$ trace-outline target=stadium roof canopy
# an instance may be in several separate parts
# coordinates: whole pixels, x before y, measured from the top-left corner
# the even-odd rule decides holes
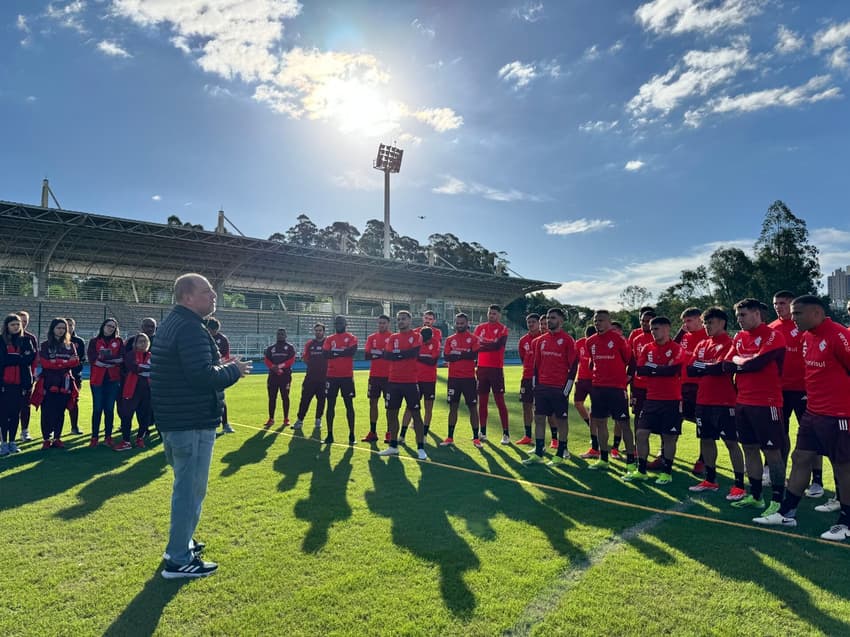
[[[159,282],[168,281],[185,272],[196,271],[208,277],[218,289],[246,292],[299,293],[391,301],[408,301],[414,298],[430,298],[469,304],[507,303],[527,293],[560,287],[557,283],[482,273],[346,253],[176,226],[0,201],[0,268],[28,270],[46,278],[47,273]]]

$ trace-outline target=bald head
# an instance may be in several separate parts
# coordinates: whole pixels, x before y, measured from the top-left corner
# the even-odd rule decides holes
[[[195,273],[189,273],[180,276],[175,280],[174,289],[175,302],[193,311],[203,317],[209,316],[216,310],[216,294],[208,280],[202,275]]]

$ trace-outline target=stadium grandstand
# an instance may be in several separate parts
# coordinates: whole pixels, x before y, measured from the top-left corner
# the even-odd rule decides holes
[[[482,320],[490,303],[506,304],[528,293],[557,288],[557,283],[305,247],[227,233],[177,225],[161,224],[0,200],[0,310],[27,309],[31,314],[31,329],[41,335],[53,316],[71,316],[77,320],[77,332],[86,339],[93,335],[106,316],[115,316],[125,334],[135,333],[142,317],[165,318],[172,304],[170,286],[177,275],[195,270],[210,279],[220,297],[217,314],[236,354],[255,356],[273,340],[276,327],[285,327],[297,348],[312,336],[312,325],[320,320],[330,327],[334,313],[349,316],[349,329],[362,340],[376,328],[374,318],[383,312],[435,310],[439,323],[450,323],[454,312],[466,311],[474,322]],[[509,346],[515,350],[521,327],[515,326]],[[70,280],[83,284],[70,290],[61,283]],[[84,290],[86,281],[99,283]],[[228,307],[236,297],[240,307]]]

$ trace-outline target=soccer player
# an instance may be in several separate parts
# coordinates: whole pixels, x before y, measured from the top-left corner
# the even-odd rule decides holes
[[[419,388],[420,396],[425,408],[425,414],[423,418],[424,428],[424,435],[428,436],[435,396],[437,376],[437,367],[441,352],[441,341],[437,339],[436,334],[440,330],[434,330],[430,327],[425,326],[418,329],[422,342],[417,360],[417,383]],[[405,409],[399,441],[404,442],[412,415],[410,409]]]
[[[489,392],[492,391],[498,410],[503,432],[501,443],[507,445],[511,443],[509,432],[508,410],[505,402],[504,363],[504,354],[509,331],[507,327],[500,322],[501,308],[497,305],[490,305],[488,309],[488,321],[477,326],[473,334],[480,340],[477,374],[478,384],[478,404],[480,428],[479,440],[486,440]]]
[[[103,321],[97,336],[89,340],[87,356],[91,364],[90,373],[90,386],[93,398],[92,431],[89,447],[98,446],[101,417],[103,418],[105,430],[104,444],[111,447],[116,402],[120,393],[120,389],[124,350],[124,343],[120,337],[117,320],[110,317]]]
[[[454,320],[455,334],[447,338],[444,347],[444,356],[448,364],[447,401],[449,405],[448,428],[448,436],[439,445],[444,446],[454,445],[454,433],[458,418],[458,408],[462,396],[467,405],[474,446],[480,448],[478,412],[476,408],[477,394],[475,374],[476,358],[480,347],[478,339],[469,332],[469,321],[466,313],[458,313]]]
[[[399,410],[403,401],[411,414],[416,436],[418,459],[428,460],[424,447],[424,424],[420,412],[420,395],[417,380],[417,360],[422,342],[420,334],[411,329],[412,315],[407,310],[400,310],[396,316],[398,331],[392,334],[384,358],[391,361],[386,401],[387,419],[391,439],[389,447],[378,453],[382,456],[398,455]]]
[[[327,433],[325,444],[333,443],[333,427],[337,394],[341,394],[345,407],[349,432],[349,444],[355,444],[355,414],[353,404],[355,393],[353,377],[353,362],[357,349],[358,342],[357,337],[347,331],[347,320],[343,315],[337,315],[334,320],[334,334],[326,338],[323,345],[323,354],[328,360],[326,388]]]
[[[592,425],[589,413],[585,405],[585,400],[590,394],[592,386],[592,377],[593,373],[590,367],[590,357],[587,345],[587,339],[596,333],[596,328],[588,325],[585,329],[585,335],[576,342],[577,357],[575,362],[577,377],[573,399],[574,405],[577,411],[589,428],[591,441],[591,447],[579,457],[586,459],[598,459],[600,455],[598,436]]]
[[[650,321],[656,317],[656,312],[650,307],[641,308],[640,319],[640,326],[630,333],[628,339],[634,359],[637,360],[643,348],[654,341],[650,328]],[[636,422],[643,408],[646,398],[647,378],[635,375],[632,379],[630,389],[630,404]],[[659,451],[658,457],[648,464],[648,469],[657,471],[663,467],[663,454]]]
[[[799,329],[804,331],[803,353],[805,364],[805,382],[807,394],[807,409],[799,424],[788,487],[781,505],[776,511],[765,511],[762,516],[754,518],[754,522],[766,525],[796,526],[796,512],[811,472],[814,459],[820,454],[828,456],[833,464],[839,491],[840,511],[837,523],[819,537],[826,540],[841,541],[850,538],[850,431],[847,426],[850,416],[850,331],[827,318],[822,302],[816,296],[802,296],[793,300],[791,307],[792,317]]]
[[[39,357],[42,373],[40,381],[41,389],[38,393],[42,395],[41,410],[42,449],[64,447],[61,437],[64,420],[64,410],[77,400],[78,391],[71,372],[79,363],[74,346],[71,344],[66,322],[64,318],[54,318],[50,323],[46,340],[41,344]]]
[[[429,327],[432,331],[432,338],[441,343],[442,343],[443,335],[441,330],[435,325],[436,321],[436,314],[431,310],[426,310],[423,314],[422,319],[423,327]],[[418,332],[423,328],[417,328]]]
[[[292,376],[292,367],[295,361],[296,351],[293,345],[287,341],[287,331],[283,327],[276,330],[276,342],[264,350],[264,361],[269,371],[267,380],[268,406],[269,419],[263,427],[268,428],[273,425],[277,398],[280,393],[283,409],[283,426],[289,426],[290,391]]]
[[[620,425],[627,452],[627,471],[634,470],[634,439],[629,422],[628,403],[626,388],[629,383],[634,359],[630,347],[626,340],[612,329],[610,315],[607,310],[601,309],[595,312],[593,320],[597,333],[589,337],[586,343],[589,353],[592,370],[591,409],[591,428],[597,430],[600,456],[588,465],[590,469],[605,469],[609,467],[608,427],[607,422],[610,416]]]
[[[712,307],[703,312],[702,320],[709,337],[699,342],[688,360],[687,371],[689,378],[699,378],[696,412],[697,435],[700,441],[700,450],[705,464],[706,478],[698,484],[690,487],[691,492],[715,491],[719,489],[716,477],[717,439],[722,438],[728,450],[734,474],[735,481],[726,498],[733,502],[745,497],[744,481],[745,466],[742,452],[737,440],[735,421],[736,390],[730,373],[723,371],[723,364],[732,346],[732,340],[727,333],[728,316],[720,307]]]
[[[576,358],[575,343],[571,336],[562,330],[565,314],[561,308],[550,308],[546,316],[548,332],[533,341],[534,369],[535,450],[522,464],[529,465],[542,462],[544,450],[546,420],[550,417],[554,418],[558,431],[558,446],[555,456],[547,464],[551,466],[561,465],[570,457],[566,448],[568,437],[568,397],[574,381],[569,376]]]
[[[638,466],[624,474],[623,481],[647,480],[647,459],[649,452],[649,434],[654,433],[662,437],[663,465],[655,484],[663,486],[672,483],[672,468],[682,423],[681,404],[681,377],[685,356],[684,349],[670,338],[671,323],[667,317],[659,316],[651,319],[650,328],[654,341],[643,348],[637,361],[636,373],[647,378],[645,403],[636,425]]]
[[[14,313],[20,317],[22,334],[30,343],[32,347],[36,352],[36,356],[31,365],[31,370],[34,375],[38,362],[38,353],[40,349],[38,340],[35,334],[27,330],[30,318],[29,312],[23,310]],[[29,430],[29,425],[31,414],[31,407],[30,400],[32,393],[32,388],[23,397],[20,415],[21,437],[22,441],[26,442],[32,440]]]
[[[686,359],[692,356],[698,343],[708,337],[707,333],[701,322],[702,311],[695,307],[688,307],[681,314],[682,326],[674,339],[685,351]],[[683,364],[682,375],[682,419],[696,423],[696,403],[698,388],[698,379],[687,376],[687,371]],[[692,469],[692,473],[701,478],[705,472],[704,460],[701,453]]]
[[[783,459],[787,467],[790,450],[790,419],[793,412],[799,425],[806,409],[805,371],[802,348],[804,337],[804,331],[799,329],[791,318],[791,303],[796,296],[788,290],[780,290],[773,295],[773,306],[778,318],[768,326],[781,332],[785,340],[786,350],[782,368],[783,422],[785,434],[782,451]],[[808,497],[819,498],[823,496],[823,468],[822,457],[818,456],[814,460],[812,474],[812,483],[805,493]],[[762,481],[768,485],[769,476],[765,475]]]
[[[31,365],[37,354],[29,339],[23,337],[20,317],[15,314],[9,314],[4,319],[0,333],[0,441],[0,456],[6,456],[20,451],[16,443],[16,437],[20,416],[22,399],[30,393],[33,380]]]
[[[531,445],[535,443],[532,437],[532,426],[535,422],[534,413],[534,353],[532,347],[532,342],[541,335],[540,324],[540,314],[532,313],[526,316],[527,333],[520,338],[518,345],[519,356],[523,367],[520,386],[519,399],[522,406],[525,433],[523,437],[516,441],[516,445]]]
[[[302,383],[301,395],[296,422],[291,426],[295,430],[301,430],[312,398],[316,397],[315,428],[320,429],[322,416],[324,412],[325,402],[325,388],[327,376],[328,360],[324,355],[323,350],[325,339],[325,327],[323,323],[318,322],[313,325],[314,338],[306,342],[302,358],[307,367],[306,373]]]
[[[224,363],[230,362],[231,358],[230,344],[227,336],[220,332],[221,324],[217,318],[213,317],[209,317],[206,321],[206,325],[209,332],[218,347],[221,360]],[[228,411],[225,397],[225,402],[222,413],[222,418],[221,423],[225,434],[236,433],[230,424],[228,418]],[[143,322],[143,332],[145,327],[146,318]],[[155,320],[153,326],[155,332],[156,326]],[[152,343],[153,334],[149,334]]]
[[[86,361],[86,344],[84,340],[76,335],[75,328],[76,324],[74,318],[66,318],[66,320],[70,334],[71,342],[75,349],[80,362],[78,366],[72,370],[72,375],[79,391],[82,385],[82,376],[83,366]],[[69,407],[69,416],[71,427],[71,433],[74,435],[83,435],[78,425],[79,413],[79,409],[77,403],[73,403],[73,407]]]
[[[738,392],[735,417],[738,436],[743,447],[750,487],[750,495],[731,504],[736,507],[764,507],[762,497],[763,483],[762,478],[763,470],[761,450],[764,454],[770,472],[773,494],[771,504],[764,510],[764,515],[775,513],[781,505],[784,490],[785,466],[782,460],[781,448],[784,429],[781,420],[782,399],[781,384],[781,370],[785,352],[785,342],[781,333],[768,327],[762,320],[767,307],[757,299],[747,298],[735,303],[736,318],[742,330],[735,335],[732,346],[722,370],[734,372]]]
[[[370,361],[370,370],[367,389],[367,396],[370,406],[370,431],[361,441],[366,442],[376,442],[378,439],[376,430],[378,417],[378,401],[383,396],[385,400],[389,373],[390,361],[384,359],[383,355],[387,348],[387,344],[391,335],[389,328],[390,322],[389,316],[381,314],[377,320],[377,331],[366,338],[364,357]],[[388,430],[385,437],[385,442],[389,442],[390,435]]]

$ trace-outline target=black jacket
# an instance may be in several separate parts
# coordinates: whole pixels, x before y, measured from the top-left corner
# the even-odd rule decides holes
[[[152,407],[155,414],[158,429],[166,431],[214,428],[220,423],[224,401],[224,389],[236,383],[240,377],[239,368],[234,364],[221,364],[217,346],[199,316],[188,308],[177,305],[159,327],[151,349],[151,373],[150,382]]]
[[[19,366],[20,370],[21,387],[24,389],[30,389],[33,383],[32,369],[31,365],[36,356],[37,352],[33,349],[31,341],[27,338],[20,337],[14,340],[16,347],[20,350],[17,356],[8,354],[5,342],[0,337],[0,387],[3,387],[3,377],[6,368],[10,366]]]

